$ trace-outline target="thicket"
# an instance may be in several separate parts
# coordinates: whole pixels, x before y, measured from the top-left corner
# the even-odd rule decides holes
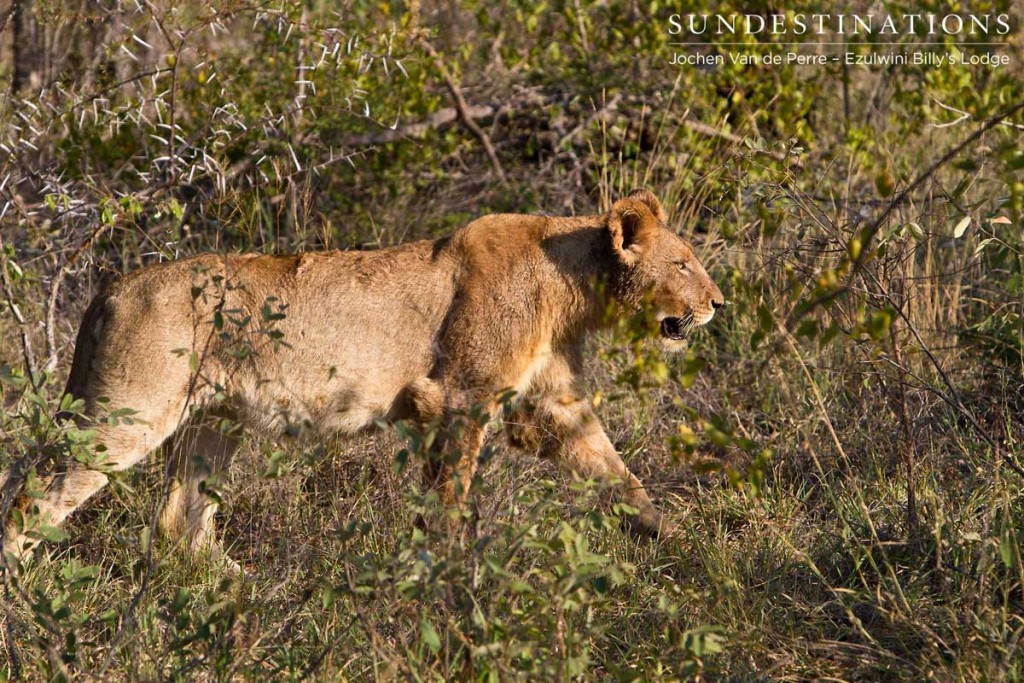
[[[552,2],[124,2],[15,0],[0,18],[5,94],[0,110],[0,465],[89,452],[89,434],[55,424],[75,333],[88,300],[113,276],[153,262],[211,250],[285,251],[383,246],[444,234],[489,211],[591,214],[638,185],[654,189],[731,301],[681,358],[660,357],[627,322],[596,341],[587,384],[614,441],[683,532],[675,545],[637,544],[622,533],[592,482],[570,481],[497,438],[473,499],[478,519],[471,542],[413,529],[412,519],[436,502],[418,493],[416,469],[399,466],[421,450],[423,435],[410,431],[318,446],[254,440],[224,494],[221,527],[244,577],[189,562],[148,534],[162,495],[160,462],[124,475],[52,538],[48,556],[4,572],[6,676],[34,679],[157,679],[676,680],[680,679],[1019,680],[1024,676],[1024,500],[1024,341],[1024,128],[1020,33],[990,47],[979,36],[941,37],[936,50],[1011,55],[1011,66],[794,67],[726,64],[706,70],[673,66],[668,13],[748,11],[728,3]],[[954,12],[959,2],[885,2],[888,12]],[[1020,3],[972,2],[971,12],[1024,16]],[[826,11],[830,3],[805,2],[800,12]]]

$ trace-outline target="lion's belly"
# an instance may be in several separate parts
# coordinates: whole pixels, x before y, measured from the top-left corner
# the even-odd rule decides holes
[[[293,434],[308,432],[324,435],[334,433],[355,433],[392,414],[394,406],[410,383],[429,374],[433,363],[433,332],[428,329],[408,330],[405,335],[387,335],[367,324],[354,324],[351,328],[326,335],[312,331],[287,330],[284,339],[293,341],[274,352],[260,355],[242,380],[232,387],[232,399],[247,422],[272,432]]]
[[[312,384],[282,377],[262,382],[248,382],[232,395],[232,401],[244,421],[249,425],[269,433],[294,435],[309,434],[326,435],[338,433],[352,434],[373,425],[375,421],[389,415],[404,386],[411,381],[402,373],[389,374],[369,370],[361,376],[335,377],[321,384]]]

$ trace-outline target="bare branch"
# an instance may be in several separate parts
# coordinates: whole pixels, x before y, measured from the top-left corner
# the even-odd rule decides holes
[[[846,284],[836,288],[819,296],[790,315],[786,327],[790,329],[811,311],[834,300],[850,290],[853,279],[861,270],[865,264],[871,251],[870,247],[872,242],[894,211],[898,207],[918,188],[965,149],[975,142],[990,130],[1024,109],[1023,100],[1003,112],[989,119],[972,134],[955,146],[930,166],[891,200],[883,211],[864,232],[861,238],[862,244],[861,250],[853,261]]]
[[[492,165],[502,184],[508,186],[507,176],[501,164],[491,139],[483,129],[476,123],[468,105],[465,100],[459,86],[450,73],[439,55],[425,39],[421,39],[421,43],[424,48],[432,57],[455,103],[460,120],[480,141],[483,146]]]
[[[958,115],[955,120],[945,123],[937,123],[929,124],[931,127],[939,129],[955,126],[965,121],[971,120],[971,114],[946,104],[933,97],[932,100],[936,105],[945,110]],[[1019,130],[1024,130],[1024,126],[1003,119],[1000,124]]]

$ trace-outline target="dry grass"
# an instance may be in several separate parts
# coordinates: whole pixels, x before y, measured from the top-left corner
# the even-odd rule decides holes
[[[19,572],[7,574],[4,674],[29,680],[1008,680],[1024,679],[1023,483],[1012,465],[1024,461],[1019,127],[997,126],[930,176],[885,221],[858,261],[854,245],[893,195],[982,124],[974,122],[936,129],[939,113],[914,99],[922,81],[867,71],[851,91],[853,119],[844,119],[837,79],[820,73],[681,73],[614,61],[630,40],[654,41],[640,21],[611,24],[628,36],[605,35],[598,19],[619,3],[577,4],[575,22],[549,12],[537,20],[562,42],[524,35],[518,64],[506,44],[520,33],[507,8],[423,7],[417,21],[437,21],[439,51],[456,66],[469,103],[509,105],[486,124],[510,187],[493,182],[492,162],[458,126],[431,130],[423,138],[354,149],[337,141],[418,120],[446,105],[444,84],[423,67],[409,29],[355,13],[343,21],[323,7],[288,6],[260,15],[226,2],[221,17],[159,14],[196,29],[173,51],[150,16],[112,9],[96,29],[98,46],[138,51],[144,60],[68,72],[65,90],[4,100],[0,232],[10,285],[0,298],[0,465],[59,448],[62,433],[50,423],[69,363],[75,329],[89,298],[114,275],[161,259],[225,248],[275,252],[326,247],[385,246],[453,230],[483,212],[597,212],[634,186],[651,186],[732,302],[694,338],[688,356],[661,359],[650,345],[631,343],[629,324],[593,339],[585,389],[602,394],[598,411],[613,441],[683,537],[667,546],[632,541],[593,482],[573,481],[530,454],[507,449],[499,430],[473,497],[477,518],[472,543],[413,530],[412,520],[437,502],[419,492],[416,468],[399,469],[394,454],[409,445],[391,432],[320,444],[248,438],[224,488],[219,527],[245,574],[235,578],[157,540],[150,555],[147,530],[161,501],[161,457],[120,476],[67,526],[67,537]],[[308,75],[320,93],[296,119],[293,76],[302,54],[364,36],[349,58]],[[972,71],[966,85],[930,75],[929,96],[1014,98],[1012,75]],[[175,106],[166,76],[120,83],[176,54],[181,67]],[[580,61],[551,53],[550,47],[607,40],[606,56]],[[28,382],[24,332],[38,370],[47,365],[49,331],[58,362],[34,387]],[[442,37],[476,46],[487,58],[444,53]],[[174,110],[185,143],[170,144],[160,118]],[[45,30],[83,31],[57,11]],[[91,111],[92,96],[113,78],[109,98]],[[952,226],[970,214],[973,223],[959,239]],[[82,124],[53,113],[89,110]],[[380,56],[406,60],[384,75]],[[634,79],[600,93],[618,72]]]

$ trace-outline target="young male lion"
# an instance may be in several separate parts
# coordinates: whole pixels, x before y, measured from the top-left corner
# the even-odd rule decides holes
[[[92,301],[80,328],[66,392],[84,401],[84,411],[74,419],[96,430],[102,455],[95,463],[63,462],[44,478],[44,494],[35,500],[41,524],[57,525],[107,483],[107,472],[130,468],[171,438],[170,493],[161,517],[161,529],[173,536],[185,536],[191,549],[220,553],[213,531],[214,500],[205,494],[204,480],[228,466],[240,434],[222,427],[227,422],[282,431],[356,432],[381,419],[460,421],[438,457],[429,458],[426,477],[448,503],[462,503],[475,470],[488,420],[460,419],[474,405],[496,414],[499,397],[510,389],[530,407],[515,418],[531,420],[542,454],[583,475],[616,482],[621,499],[639,511],[630,524],[637,533],[656,535],[664,531],[662,519],[638,479],[628,470],[575,385],[581,366],[584,335],[606,321],[609,306],[623,314],[648,306],[669,349],[683,348],[687,330],[710,320],[724,299],[685,241],[665,227],[666,214],[653,194],[642,189],[618,201],[606,215],[565,218],[494,214],[476,220],[449,237],[370,252],[352,251],[279,256],[209,254],[144,268],[119,279]],[[32,542],[20,529],[7,528],[5,549],[21,554]],[[119,409],[135,410],[134,419],[96,420]]]

